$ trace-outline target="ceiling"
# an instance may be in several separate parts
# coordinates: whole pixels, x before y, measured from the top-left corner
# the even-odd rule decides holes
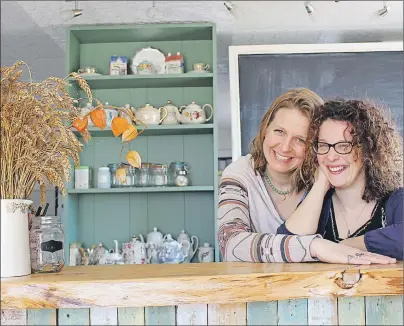
[[[84,14],[71,20],[64,20],[61,13],[74,8],[74,1],[1,1],[1,37],[2,65],[22,59],[40,67],[47,65],[51,70],[46,72],[61,75],[56,71],[57,67],[64,67],[66,32],[66,28],[71,25],[92,24],[171,22],[212,21],[217,24],[218,40],[218,63],[227,66],[228,45],[278,43],[312,43],[403,40],[403,1],[387,1],[391,9],[386,16],[381,17],[376,13],[384,6],[382,1],[311,1],[315,11],[310,15],[306,14],[305,1],[234,1],[235,15],[230,14],[222,1],[154,1],[158,13],[153,17],[149,17],[147,12],[153,6],[153,1],[79,1],[79,8],[84,9]]]

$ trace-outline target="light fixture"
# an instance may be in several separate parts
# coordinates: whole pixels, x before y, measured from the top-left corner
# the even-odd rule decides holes
[[[312,4],[308,1],[309,2],[305,2],[305,8],[307,12],[309,15],[313,13],[315,10],[315,9]]]
[[[389,5],[383,1],[383,8],[378,11],[379,16],[382,17],[386,16],[387,14],[390,10],[391,9]]]
[[[236,5],[231,1],[226,1],[223,3],[225,7],[228,11],[234,18],[238,19],[240,15],[239,16],[239,11]]]
[[[63,10],[61,13],[62,18],[65,20],[69,20],[82,15],[83,13],[83,9],[79,9],[78,6],[78,0],[75,0],[75,8],[71,10]],[[65,2],[69,2],[71,1],[67,1]]]
[[[152,6],[147,12],[147,16],[151,18],[153,18],[158,14],[158,10],[155,5],[155,1],[153,1]]]

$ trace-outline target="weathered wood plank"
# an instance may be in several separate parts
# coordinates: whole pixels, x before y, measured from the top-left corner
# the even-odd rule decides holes
[[[278,325],[277,303],[275,300],[270,302],[253,302],[247,303],[247,325]]]
[[[206,304],[191,304],[189,305],[181,305],[177,306],[176,315],[176,325],[207,325],[208,321],[208,308]]]
[[[246,304],[240,303],[235,304],[216,304],[208,305],[208,325],[247,325],[246,314]]]
[[[65,326],[71,325],[84,326],[90,325],[90,310],[85,308],[73,309],[75,308],[61,308],[63,309],[58,309],[58,325],[62,326],[63,325],[67,325]]]
[[[379,296],[377,297],[371,297],[365,298],[366,306],[366,325],[403,325],[403,296]]]
[[[118,325],[118,323],[117,308],[105,308],[95,307],[90,309],[90,324],[93,325]]]
[[[308,325],[338,325],[338,317],[337,298],[320,298],[318,299],[308,299]]]
[[[365,302],[364,297],[343,297],[338,299],[338,325],[353,325],[351,326],[358,325],[365,325]]]
[[[5,310],[1,310],[1,325],[27,325],[27,311],[24,309],[16,309],[14,310],[9,309]]]
[[[291,299],[285,300],[278,301],[278,325],[308,325],[307,315],[308,311],[307,310],[307,299]]]
[[[1,282],[1,304],[3,309],[42,308],[88,308],[96,306],[101,307],[128,307],[161,306],[187,304],[220,304],[254,302],[305,298],[354,296],[401,295],[403,291],[403,275],[402,262],[392,265],[383,265],[350,267],[349,274],[355,276],[346,283],[347,266],[332,264],[258,264],[236,263],[175,264],[168,265],[163,269],[148,265],[80,266],[64,268],[61,273],[38,276],[34,274],[26,277],[16,278]],[[150,295],[150,293],[159,293],[159,295]],[[111,292],[111,284],[115,290]]]
[[[143,307],[135,307],[131,308],[118,308],[118,325],[145,325],[145,308]]]
[[[56,309],[31,309],[27,310],[27,324],[32,326],[36,325],[40,326],[49,325],[57,325],[57,316]]]
[[[145,325],[175,325],[176,320],[175,317],[175,306],[167,306],[163,307],[146,307],[145,310]]]

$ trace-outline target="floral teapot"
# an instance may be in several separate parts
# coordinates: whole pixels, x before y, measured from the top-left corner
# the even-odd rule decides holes
[[[194,102],[196,101],[192,101],[192,103],[186,106],[181,106],[179,110],[180,110],[181,114],[181,121],[179,121],[183,124],[201,124],[207,122],[212,119],[213,113],[213,109],[211,105],[210,104],[206,104],[201,108],[202,107]],[[206,114],[204,108],[209,106],[210,110],[210,114],[208,118],[206,118]]]
[[[166,117],[163,119],[162,124],[165,125],[179,124],[181,119],[181,116],[179,111],[177,107],[175,105],[174,106],[170,100],[168,100],[166,105],[160,108],[161,109],[165,108],[166,109],[168,113]]]
[[[145,264],[150,262],[150,259],[148,259],[146,249],[146,244],[142,235],[140,233],[139,235],[139,239],[135,236],[132,237],[133,250],[134,254],[133,258],[134,264]]]
[[[147,125],[157,125],[161,123],[167,116],[168,112],[166,108],[164,107],[157,109],[152,106],[153,105],[147,104],[143,107],[139,108],[135,110],[135,115],[136,119],[140,120]],[[161,118],[161,114],[162,110],[164,112],[162,117]]]
[[[179,242],[173,239],[172,238],[171,234],[165,234],[163,244],[157,248],[157,262],[161,264],[162,263],[180,263],[184,261],[188,254],[190,247],[190,243],[185,240]]]

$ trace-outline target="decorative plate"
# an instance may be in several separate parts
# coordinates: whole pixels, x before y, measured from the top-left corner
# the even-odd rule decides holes
[[[132,59],[131,68],[133,74],[147,75],[156,74],[165,74],[165,55],[160,51],[154,48],[148,47],[149,48],[144,48],[139,51]]]

